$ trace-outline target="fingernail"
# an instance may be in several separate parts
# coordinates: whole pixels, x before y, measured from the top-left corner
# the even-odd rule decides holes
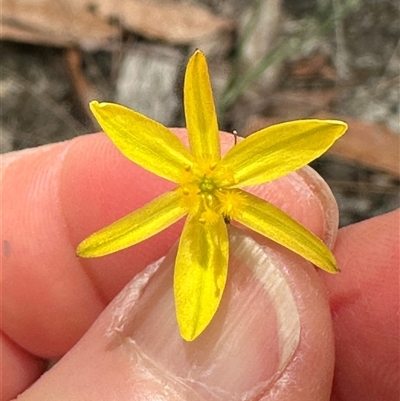
[[[322,216],[321,220],[323,224],[322,239],[328,247],[332,249],[335,243],[339,224],[339,211],[337,203],[331,189],[327,183],[313,168],[306,166],[306,167],[298,171],[298,175],[301,180],[303,180],[304,186],[309,188],[319,202],[319,210]]]
[[[149,267],[132,281],[112,303],[112,320],[107,332],[112,344],[123,347],[133,365],[145,371],[146,380],[163,381],[180,398],[190,400],[236,400],[257,399],[272,386],[291,360],[299,344],[300,332],[300,317],[293,294],[284,273],[284,263],[278,252],[260,245],[236,228],[230,227],[230,244],[231,249],[228,280],[220,307],[210,325],[194,342],[187,342],[181,338],[177,327],[173,294],[173,267],[176,250],[171,251],[166,258]]]

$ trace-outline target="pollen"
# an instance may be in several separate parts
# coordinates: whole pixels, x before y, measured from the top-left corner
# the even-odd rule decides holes
[[[218,199],[220,203],[219,211],[227,220],[234,219],[240,216],[243,210],[246,206],[248,202],[244,195],[243,191],[239,191],[234,189],[227,189],[218,192]]]

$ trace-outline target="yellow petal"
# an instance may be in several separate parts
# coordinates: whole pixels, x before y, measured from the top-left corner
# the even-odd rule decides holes
[[[191,341],[201,334],[213,317],[219,305],[225,287],[228,263],[228,236],[226,226],[222,217],[212,224],[203,224],[199,222],[200,213],[188,217],[180,241],[176,262],[174,277],[174,290],[178,323],[182,337],[187,341]]]
[[[235,186],[255,185],[275,179],[304,166],[321,155],[341,136],[345,133],[347,126],[344,122],[332,120],[313,120],[300,120],[274,125],[257,132],[231,148],[219,164],[216,170],[225,169],[234,172]]]
[[[150,171],[173,182],[179,182],[184,168],[192,165],[193,158],[189,151],[175,135],[165,127],[159,123],[143,115],[118,104],[108,103],[99,103],[93,100],[90,104],[91,110],[102,128],[118,148],[126,157]]]
[[[248,200],[248,204],[236,218],[239,222],[255,231],[295,252],[314,264],[318,267],[331,273],[336,273],[340,270],[338,270],[334,256],[322,241],[316,236],[299,223],[282,211],[271,204],[253,195],[240,190],[235,190],[244,193]]]
[[[162,195],[141,208],[93,234],[79,244],[77,250],[77,254],[82,257],[98,257],[113,253],[126,248],[142,241],[152,236],[177,221],[187,213],[187,210],[181,206],[181,195],[175,190]]]
[[[191,150],[194,156],[198,160],[206,160],[212,163],[219,161],[220,157],[220,143],[217,120],[207,64],[204,54],[197,50],[189,60],[186,71],[184,85],[184,106],[187,126]]]

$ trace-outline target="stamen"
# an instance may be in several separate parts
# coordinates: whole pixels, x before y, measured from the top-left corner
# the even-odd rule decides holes
[[[233,134],[235,139],[234,140],[234,147],[237,143],[238,132],[235,130],[233,130],[232,133]]]

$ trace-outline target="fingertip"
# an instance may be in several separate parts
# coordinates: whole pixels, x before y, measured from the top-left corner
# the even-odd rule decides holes
[[[399,298],[399,233],[400,209],[393,212],[358,223],[340,230],[334,252],[342,271],[340,275],[333,277],[322,275],[328,291],[334,326],[336,345],[336,369],[334,389],[337,399],[346,400],[362,399],[368,401],[381,400],[397,400],[399,395],[399,324],[398,318]]]

